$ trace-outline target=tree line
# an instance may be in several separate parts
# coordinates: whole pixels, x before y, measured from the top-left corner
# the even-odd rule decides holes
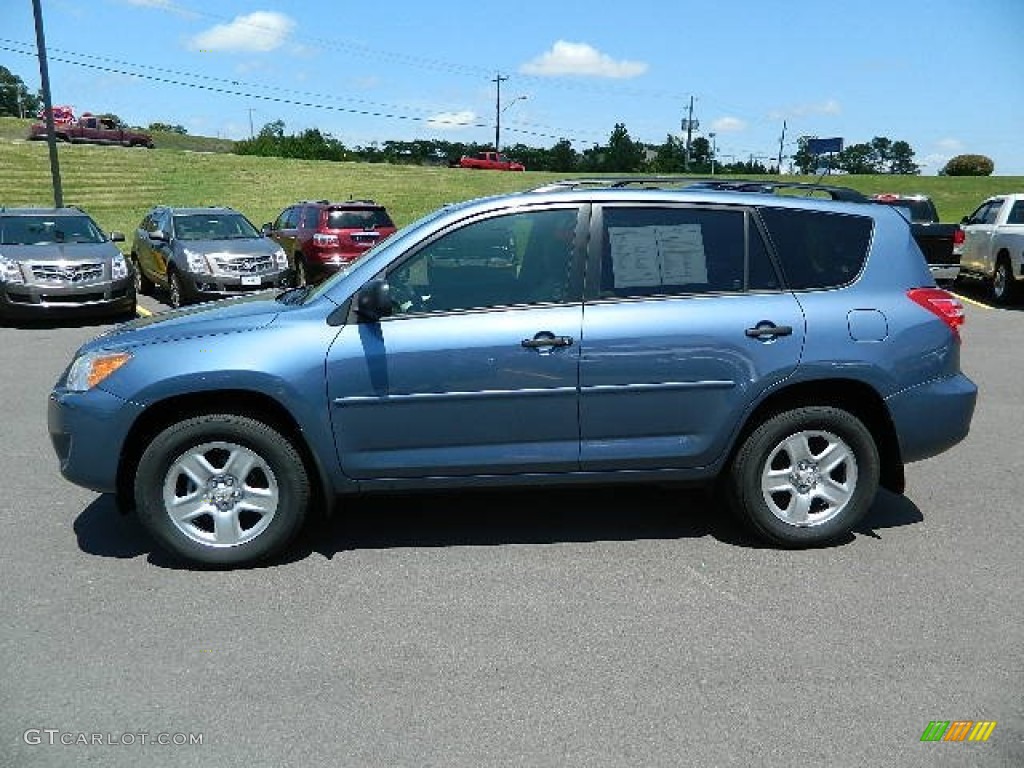
[[[568,139],[561,139],[546,149],[519,144],[502,147],[503,153],[523,163],[530,170],[563,173],[620,173],[769,175],[785,172],[776,158],[752,155],[747,158],[717,157],[713,146],[706,136],[697,135],[688,143],[670,133],[659,146],[632,140],[624,123],[616,123],[606,144],[577,150]],[[491,145],[437,140],[382,141],[350,148],[331,135],[314,128],[287,135],[284,121],[278,120],[265,124],[257,136],[235,142],[233,151],[238,154],[336,161],[426,165],[449,165],[461,156],[495,148]],[[811,153],[807,145],[813,136],[799,137],[796,151],[789,159],[789,171],[807,175],[826,169],[853,174],[920,175],[920,167],[914,160],[914,151],[907,141],[875,136],[870,142],[849,145],[839,152],[824,156]],[[18,76],[0,65],[0,116],[35,117],[42,104],[41,94],[32,94]],[[994,173],[993,161],[983,155],[961,155],[950,159],[939,174],[985,176]],[[145,129],[187,135],[185,126],[153,121]]]

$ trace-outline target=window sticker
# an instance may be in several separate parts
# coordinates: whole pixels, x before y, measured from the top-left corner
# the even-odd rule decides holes
[[[689,223],[669,226],[659,225],[639,227],[611,227],[608,231],[614,279],[614,288],[647,287],[666,285],[708,284],[707,260],[700,224]]]

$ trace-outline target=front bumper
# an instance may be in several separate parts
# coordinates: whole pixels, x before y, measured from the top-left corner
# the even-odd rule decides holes
[[[244,277],[240,276],[200,275],[189,273],[182,273],[185,290],[190,298],[215,299],[241,295],[274,289],[281,289],[289,287],[293,284],[292,270],[280,270],[272,272]]]
[[[41,318],[65,313],[72,314],[118,315],[134,311],[136,300],[134,283],[131,276],[115,280],[99,281],[86,284],[72,284],[0,283],[0,316],[16,318]]]
[[[72,483],[102,493],[116,493],[117,472],[124,444],[131,426],[142,411],[143,407],[96,388],[83,392],[73,392],[57,386],[48,398],[47,421],[49,436],[57,457],[61,474]]]

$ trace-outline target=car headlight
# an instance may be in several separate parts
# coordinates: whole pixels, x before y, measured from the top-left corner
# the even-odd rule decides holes
[[[123,351],[117,352],[108,352],[96,351],[83,354],[76,358],[72,364],[67,375],[66,388],[72,391],[86,391],[98,385],[117,370],[130,361],[132,357],[131,353]]]
[[[182,252],[186,258],[189,271],[194,274],[209,274],[210,270],[204,254],[185,248]]]
[[[123,254],[119,253],[113,257],[111,263],[111,277],[115,280],[127,277],[128,273],[128,264]]]
[[[0,255],[0,282],[15,283],[24,283],[24,275],[22,274],[20,262],[8,258]]]
[[[277,268],[283,270],[288,268],[288,262],[286,252],[282,249],[277,249],[274,253],[274,258]]]

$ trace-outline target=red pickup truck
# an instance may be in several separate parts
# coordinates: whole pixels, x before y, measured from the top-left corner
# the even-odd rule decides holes
[[[519,162],[512,160],[497,152],[491,151],[484,151],[469,155],[464,155],[457,161],[452,163],[452,167],[458,167],[474,169],[483,169],[513,171],[525,171],[525,167]]]
[[[125,128],[112,118],[96,116],[86,112],[78,119],[55,121],[54,132],[57,140],[73,143],[85,143],[119,145],[127,147],[139,147],[154,148],[153,139],[149,134]],[[45,122],[37,122],[31,126],[28,138],[32,140],[45,140],[47,136],[47,126]]]

